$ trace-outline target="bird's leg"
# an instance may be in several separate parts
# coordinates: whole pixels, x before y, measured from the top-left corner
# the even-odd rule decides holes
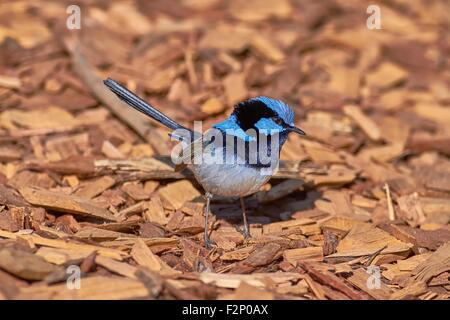
[[[210,201],[213,195],[207,192],[205,194],[206,200],[205,213],[204,211],[205,217],[204,236],[205,247],[208,249],[211,249],[214,242],[210,240],[209,235],[208,217],[210,212]]]
[[[250,233],[246,215],[245,202],[243,197],[240,197],[240,201],[243,218],[243,227],[242,229],[238,229],[243,235],[245,239],[249,238],[251,236]]]

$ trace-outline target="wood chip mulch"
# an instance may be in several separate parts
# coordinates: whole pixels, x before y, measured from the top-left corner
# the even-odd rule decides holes
[[[0,299],[450,299],[450,60],[448,3],[444,1],[410,1],[390,0],[380,2],[382,30],[369,30],[366,26],[367,8],[373,1],[216,0],[194,1],[85,1],[81,2],[81,30],[66,29],[66,1],[5,1],[0,7]],[[215,197],[212,204],[211,237],[218,247],[207,251],[202,244],[204,192],[188,171],[175,172],[169,156],[174,143],[167,136],[168,131],[123,104],[100,83],[108,76],[121,82],[184,125],[192,127],[194,120],[202,120],[204,129],[228,116],[235,102],[262,94],[282,99],[295,109],[298,125],[307,132],[307,137],[291,136],[282,152],[282,162],[279,173],[259,192],[246,198],[252,237],[246,242],[234,226],[241,224],[239,200]],[[81,289],[72,289],[74,271],[81,271]]]

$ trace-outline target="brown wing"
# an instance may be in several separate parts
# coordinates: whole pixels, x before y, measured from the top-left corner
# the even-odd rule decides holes
[[[180,156],[182,155],[182,159],[181,163],[175,166],[175,171],[178,172],[186,168],[195,158],[195,156],[202,156],[203,150],[213,141],[209,140],[203,140],[203,135],[195,140],[189,145],[180,151],[179,157]]]

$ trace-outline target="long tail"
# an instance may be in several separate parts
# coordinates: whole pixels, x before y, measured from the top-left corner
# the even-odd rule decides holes
[[[180,129],[185,129],[191,131],[173,120],[152,106],[130,91],[126,88],[110,78],[103,81],[106,86],[122,100],[131,106],[135,109],[152,118],[161,123],[167,127],[173,130]]]

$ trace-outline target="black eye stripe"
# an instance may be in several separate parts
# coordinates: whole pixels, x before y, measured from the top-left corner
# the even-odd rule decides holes
[[[283,119],[282,119],[277,116],[273,117],[272,118],[272,119],[275,123],[279,125],[284,126],[286,125]]]
[[[255,99],[256,100],[247,100],[236,105],[234,109],[233,114],[236,118],[238,125],[245,131],[252,128],[256,130],[255,125],[260,119],[265,118],[272,118],[277,116],[275,112],[264,103],[260,101]]]

